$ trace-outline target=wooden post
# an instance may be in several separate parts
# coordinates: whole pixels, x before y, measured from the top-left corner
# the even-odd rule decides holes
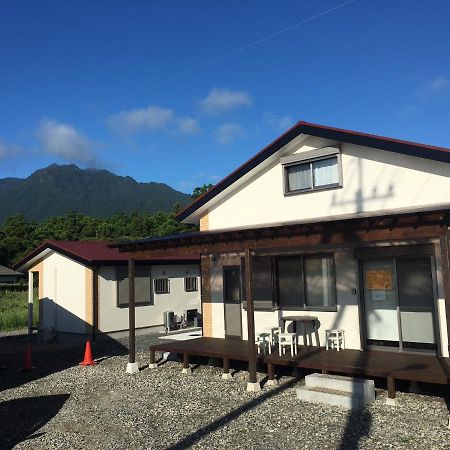
[[[273,364],[269,363],[268,364],[268,380],[274,380],[274,368]]]
[[[443,286],[445,303],[447,323],[447,330],[448,340],[447,344],[449,353],[450,353],[450,254],[448,236],[447,231],[440,239],[440,247],[442,262],[442,268]]]
[[[257,383],[256,372],[256,362],[257,356],[256,352],[255,337],[254,309],[253,296],[252,269],[252,256],[251,251],[248,247],[245,251],[245,280],[246,284],[247,316],[248,344],[248,363],[249,379],[247,387],[247,391],[259,391],[261,386]]]
[[[32,337],[33,319],[33,293],[34,295],[33,283],[34,279],[32,270],[31,272],[30,270],[28,273],[28,333],[30,341]]]
[[[183,353],[183,366],[182,373],[185,374],[190,374],[192,371],[189,364],[189,357],[188,353]]]
[[[229,359],[225,358],[223,360],[223,372],[224,374],[228,374],[229,372]]]
[[[386,404],[392,406],[397,406],[398,404],[397,400],[396,399],[396,393],[395,378],[389,376],[388,375],[387,380],[388,397],[386,400]]]
[[[395,399],[396,395],[395,380],[393,377],[388,377],[387,379],[388,397],[388,398],[393,399]]]
[[[129,294],[129,300],[128,304],[129,312],[129,360],[127,366],[127,373],[134,373],[138,372],[138,367],[135,358],[135,282],[135,261],[131,257],[128,261],[128,272]]]

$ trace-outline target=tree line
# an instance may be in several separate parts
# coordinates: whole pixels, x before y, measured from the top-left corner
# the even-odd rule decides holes
[[[156,237],[183,232],[198,231],[198,226],[179,223],[175,217],[180,209],[180,205],[176,204],[171,212],[167,213],[158,212],[154,214],[133,212],[129,214],[124,213],[105,218],[99,218],[71,212],[64,216],[52,217],[41,223],[26,220],[23,214],[18,214],[8,217],[0,227],[0,265],[10,267],[46,240],[67,240],[71,241],[84,240],[105,240],[116,241],[138,239],[148,237]],[[196,188],[190,198],[194,199],[203,194],[212,185],[206,185]]]

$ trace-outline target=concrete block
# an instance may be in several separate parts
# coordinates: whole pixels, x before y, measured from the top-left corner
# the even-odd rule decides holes
[[[270,387],[275,386],[279,385],[278,384],[278,380],[277,379],[273,379],[271,380],[267,380],[266,385]]]
[[[252,383],[248,382],[247,385],[247,392],[260,392],[261,390],[261,386],[259,382]]]
[[[398,400],[395,398],[390,398],[388,397],[385,402],[386,405],[391,406],[398,406],[399,404],[398,405]]]
[[[135,362],[133,363],[127,363],[126,373],[130,374],[134,374],[138,372],[139,372],[139,368],[137,363]]]
[[[189,368],[183,368],[182,370],[182,374],[192,374],[192,370],[189,366]]]
[[[329,375],[314,373],[305,377],[305,386],[308,388],[314,388],[335,390],[353,394],[363,399],[366,404],[375,401],[375,386],[373,380],[368,380],[351,377]]]
[[[319,404],[324,404],[341,407],[349,410],[352,409],[362,409],[366,404],[362,398],[353,394],[346,392],[326,389],[314,388],[308,388],[305,386],[296,389],[297,397],[298,399],[312,403]]]
[[[156,363],[150,363],[149,366],[150,369],[153,369],[158,368],[158,364]]]
[[[232,380],[232,374],[230,373],[222,373],[222,380]]]

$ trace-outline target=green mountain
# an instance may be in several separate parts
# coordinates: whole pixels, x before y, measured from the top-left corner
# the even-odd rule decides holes
[[[42,221],[49,217],[64,215],[71,211],[97,217],[107,217],[117,213],[170,211],[176,202],[184,206],[191,200],[188,195],[175,190],[166,184],[153,182],[145,183],[139,183],[129,176],[124,177],[116,175],[106,170],[88,169],[81,169],[74,165],[58,165],[54,164],[46,168],[38,170],[25,179],[11,178],[0,179],[0,223],[4,222],[5,218],[14,214],[21,213],[29,220]]]

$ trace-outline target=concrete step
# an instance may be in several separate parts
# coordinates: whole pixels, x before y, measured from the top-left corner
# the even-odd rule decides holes
[[[375,401],[375,388],[373,380],[369,380],[351,377],[314,373],[305,377],[305,387],[311,389],[320,388],[318,389],[335,390],[342,392],[349,393],[362,399],[366,404]]]
[[[366,403],[362,397],[351,393],[334,389],[320,388],[309,388],[305,386],[296,389],[297,397],[298,399],[312,403],[319,404],[324,404],[341,407],[347,409],[360,409],[365,407]]]

